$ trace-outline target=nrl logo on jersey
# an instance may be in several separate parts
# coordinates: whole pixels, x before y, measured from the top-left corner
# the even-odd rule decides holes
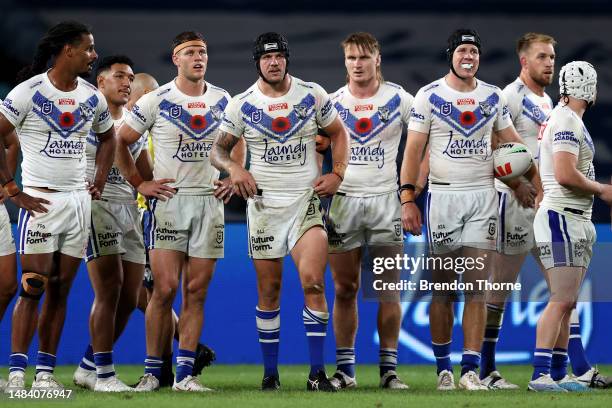
[[[492,108],[490,104],[486,102],[479,102],[480,109],[482,114],[487,117],[491,115],[492,111]]]
[[[86,120],[89,120],[94,116],[95,112],[94,108],[89,105],[84,103],[80,103],[79,106],[80,111],[82,116],[86,118]]]
[[[298,116],[299,119],[305,119],[307,116],[308,112],[308,107],[304,104],[298,104],[293,106],[297,116]]]
[[[255,124],[260,123],[263,117],[263,110],[261,109],[257,109],[251,112],[251,122]]]
[[[339,114],[342,120],[345,121],[347,120],[348,114],[349,113],[348,109],[344,109],[339,111]]]
[[[440,113],[444,116],[448,116],[451,114],[452,110],[452,102],[446,102],[440,106]]]
[[[48,115],[52,112],[53,108],[53,103],[49,101],[46,101],[42,103],[41,107],[41,111],[44,115]]]
[[[389,108],[387,106],[383,106],[378,108],[378,114],[382,122],[386,122],[389,120],[390,112]]]
[[[176,119],[180,117],[182,113],[182,106],[177,105],[173,105],[173,106],[169,108],[169,114],[171,118]]]
[[[210,107],[211,114],[217,122],[223,118],[223,110],[216,105],[214,105]]]

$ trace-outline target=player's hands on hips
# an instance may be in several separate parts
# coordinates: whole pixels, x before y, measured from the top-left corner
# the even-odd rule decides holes
[[[177,190],[165,184],[176,182],[174,179],[166,179],[161,179],[149,181],[144,181],[138,186],[137,191],[143,195],[147,197],[152,197],[160,199],[161,201],[165,201],[170,198],[171,198],[176,194]]]
[[[536,203],[537,190],[529,183],[520,182],[513,191],[515,195],[521,206],[525,208],[534,208]]]
[[[231,178],[227,177],[221,180],[214,180],[214,195],[217,199],[222,200],[226,205],[230,199],[233,194],[233,187],[230,179]]]
[[[255,180],[250,172],[240,166],[236,166],[231,169],[230,174],[230,181],[233,186],[233,192],[236,194],[241,196],[245,200],[257,194],[257,186]]]
[[[405,230],[415,236],[421,235],[422,228],[422,224],[421,213],[415,202],[410,202],[402,205],[402,222],[404,230]]]
[[[33,217],[35,217],[35,212],[42,213],[46,213],[48,212],[47,208],[42,204],[51,204],[49,201],[42,198],[37,197],[33,197],[23,192],[21,192],[16,195],[10,198],[15,205],[26,210]]]
[[[322,176],[315,180],[314,187],[314,191],[321,197],[331,196],[335,194],[339,187],[342,182],[342,180],[337,174],[333,173],[329,173]]]

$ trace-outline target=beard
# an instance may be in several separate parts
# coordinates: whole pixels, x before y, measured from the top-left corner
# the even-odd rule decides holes
[[[551,85],[553,81],[554,77],[554,73],[550,75],[550,79],[547,79],[545,75],[543,74],[538,76],[532,75],[530,74],[531,79],[539,85],[539,86],[546,87]]]

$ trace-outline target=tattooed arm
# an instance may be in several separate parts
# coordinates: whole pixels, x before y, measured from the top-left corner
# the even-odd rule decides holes
[[[228,173],[235,193],[246,199],[253,196],[257,193],[257,187],[253,176],[246,170],[242,167],[242,163],[238,163],[232,159],[231,155],[232,149],[240,142],[239,138],[227,132],[221,132],[216,138],[213,144],[211,155],[211,162],[217,169]]]

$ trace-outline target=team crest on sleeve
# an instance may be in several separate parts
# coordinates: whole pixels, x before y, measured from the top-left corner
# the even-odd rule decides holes
[[[88,120],[94,117],[95,112],[94,108],[85,103],[80,103],[79,106],[80,111],[83,117],[84,117]]]
[[[216,105],[214,105],[210,107],[211,114],[217,122],[223,118],[223,109]]]
[[[305,119],[308,115],[308,106],[302,103],[293,106],[296,113],[296,116],[301,120]]]
[[[444,102],[440,107],[440,113],[444,116],[448,116],[451,114],[452,110],[452,102]]]
[[[492,108],[490,104],[486,101],[484,102],[479,102],[480,110],[483,116],[487,117],[491,115],[492,113]]]
[[[257,124],[260,123],[263,117],[263,110],[261,109],[256,109],[251,112],[251,121],[253,124]]]
[[[380,118],[380,120],[384,123],[388,121],[389,121],[390,115],[390,110],[388,106],[383,106],[378,108],[378,114]]]
[[[182,107],[179,105],[175,105],[171,107],[170,107],[168,111],[170,117],[174,119],[178,119],[181,116],[182,112]]]

